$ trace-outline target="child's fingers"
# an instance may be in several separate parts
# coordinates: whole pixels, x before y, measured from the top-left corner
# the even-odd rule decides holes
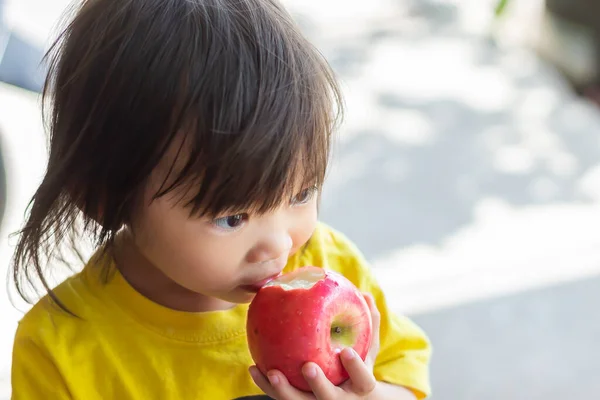
[[[350,377],[351,387],[352,392],[360,396],[364,396],[372,392],[375,388],[377,382],[370,367],[366,365],[356,352],[351,348],[345,348],[340,355],[342,363],[344,366]]]
[[[270,384],[266,377],[260,372],[256,366],[252,366],[249,368],[249,372],[253,380],[258,387],[266,394],[271,397],[275,399],[275,393],[274,389]]]
[[[311,393],[307,393],[299,390],[294,387],[289,383],[287,379],[281,372],[277,371],[269,371],[268,378],[275,392],[274,396],[270,396],[279,400],[314,400],[315,398]]]
[[[366,292],[363,295],[369,307],[370,312],[372,321],[373,334],[377,333],[378,334],[373,336],[379,338],[380,320],[381,316],[373,296],[370,293]]]
[[[368,355],[369,362],[373,365],[377,356],[379,349],[380,341],[379,343],[380,333],[380,324],[381,316],[375,301],[373,297],[370,293],[365,292],[363,295],[369,307],[372,321],[372,339],[371,344]]]
[[[269,371],[266,377],[259,371],[257,367],[251,366],[249,371],[255,383],[270,397],[277,400],[314,400],[314,396],[311,394],[302,392],[290,385],[285,376],[280,371]]]
[[[327,378],[320,367],[316,364],[312,362],[308,362],[302,367],[302,372],[314,395],[319,400],[334,400],[339,398],[340,389],[332,384]]]

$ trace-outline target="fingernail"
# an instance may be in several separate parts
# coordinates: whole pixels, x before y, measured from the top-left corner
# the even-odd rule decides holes
[[[268,374],[268,377],[269,381],[272,385],[276,385],[279,384],[279,379],[277,375],[275,374]]]
[[[354,359],[357,355],[357,354],[353,348],[348,348],[342,353],[344,353],[343,356],[347,361]]]
[[[307,377],[310,378],[315,378],[317,375],[317,371],[315,367],[313,366],[308,366],[305,372]]]

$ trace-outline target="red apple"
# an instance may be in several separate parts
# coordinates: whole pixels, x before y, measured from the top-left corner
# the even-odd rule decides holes
[[[258,292],[249,307],[247,323],[247,336],[250,353],[258,369],[264,374],[273,369],[281,371],[287,378],[291,385],[303,391],[311,391],[301,372],[302,366],[307,362],[312,361],[319,365],[329,380],[335,385],[339,385],[348,379],[348,375],[341,362],[339,354],[344,347],[352,347],[364,361],[368,352],[372,336],[372,322],[367,302],[357,288],[345,277],[335,272],[312,266],[307,266],[281,276],[264,285]]]

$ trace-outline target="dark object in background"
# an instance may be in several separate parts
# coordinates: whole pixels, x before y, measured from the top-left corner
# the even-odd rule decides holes
[[[42,50],[28,42],[13,32],[9,33],[4,55],[0,60],[0,81],[34,92],[40,92],[43,85],[44,73],[41,62],[44,54]]]
[[[43,67],[42,62],[44,53],[42,49],[26,40],[14,32],[9,31],[3,16],[5,0],[0,0],[0,81],[28,90],[36,92],[40,92],[42,88],[46,70]]]
[[[4,4],[5,4],[4,0],[0,0],[0,61],[2,60],[8,37],[8,29],[4,20]]]
[[[540,57],[558,70],[571,85],[575,92],[591,100],[600,107],[600,0],[544,0],[542,22],[537,33],[539,37],[534,39],[534,47]],[[518,2],[518,0],[496,0],[495,14],[498,18],[504,15],[510,4]]]
[[[0,131],[0,228],[2,227],[2,223],[6,208],[7,198],[7,187],[6,182],[7,178],[6,171],[4,163],[4,155],[2,145],[2,136]]]
[[[40,92],[42,88],[45,74],[45,70],[42,65],[43,55],[43,50],[25,40],[15,33],[9,30],[4,19],[4,14],[5,0],[0,0],[0,82],[8,83],[21,88],[35,92]],[[2,135],[7,133],[0,131],[0,227],[1,229],[6,209],[7,197],[7,178],[5,164],[5,156],[2,146]]]
[[[595,69],[595,79],[591,82],[587,82],[588,85],[596,86],[600,85],[600,0],[545,0],[547,11],[558,18],[586,29],[594,48]],[[576,90],[581,91],[585,88],[577,87]]]
[[[546,9],[554,14],[559,16],[574,23],[585,26],[595,31],[596,34],[600,33],[600,22],[599,18],[600,14],[600,1],[596,0],[546,0]]]
[[[2,133],[0,130],[0,228],[2,227],[2,223],[6,207],[7,198],[6,183],[6,172],[4,164],[4,156],[2,146]],[[4,0],[0,0],[0,61],[2,60],[8,34],[3,21],[3,16]]]

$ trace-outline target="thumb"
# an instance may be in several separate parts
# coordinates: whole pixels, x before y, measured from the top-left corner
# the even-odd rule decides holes
[[[366,362],[368,362],[371,366],[375,364],[375,360],[379,352],[380,342],[380,326],[381,316],[376,304],[374,297],[369,293],[364,292],[363,295],[366,301],[370,311],[372,323],[372,338],[370,347]]]

